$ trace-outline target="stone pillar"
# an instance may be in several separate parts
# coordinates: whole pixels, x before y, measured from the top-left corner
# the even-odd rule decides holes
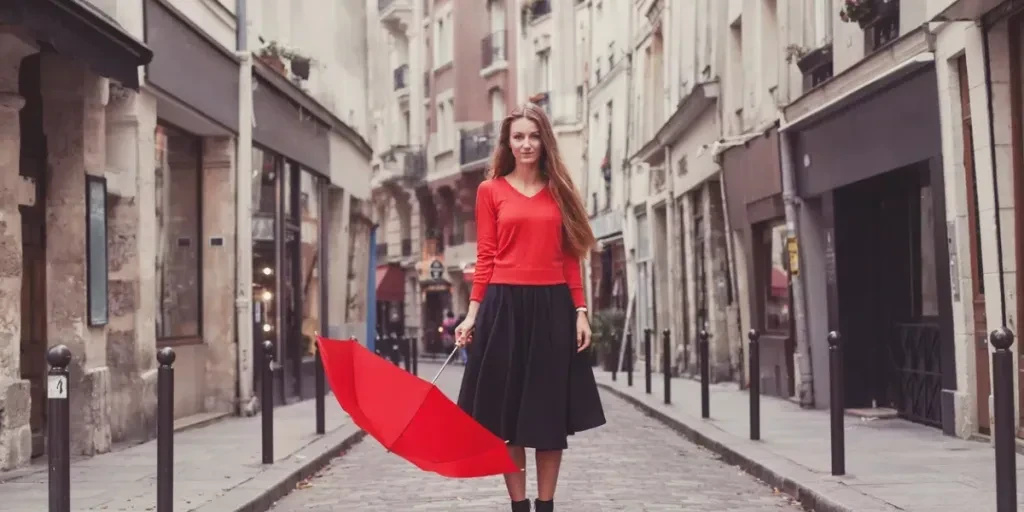
[[[110,369],[111,393],[110,427],[112,440],[116,442],[147,439],[155,430],[156,392],[155,328],[154,319],[156,313],[155,274],[155,244],[152,237],[144,234],[155,232],[154,163],[154,134],[156,122],[156,99],[114,86],[106,115],[106,142],[109,213],[109,270],[110,322],[107,328],[106,358]]]
[[[706,264],[710,331],[712,335],[710,353],[710,368],[713,381],[730,380],[733,372],[733,356],[738,346],[738,341],[729,329],[729,313],[732,308],[728,303],[729,283],[725,223],[720,182],[712,180],[704,184],[705,195],[704,208],[706,236],[705,258]]]
[[[203,337],[209,349],[205,361],[206,366],[204,410],[208,412],[232,412],[235,407],[237,360],[235,341],[234,289],[235,279],[235,201],[224,199],[234,197],[235,185],[235,140],[228,137],[204,138],[203,148],[202,203],[202,232],[205,238],[196,241],[202,245],[203,269]],[[221,238],[220,246],[212,244],[212,238]]]
[[[86,265],[86,174],[104,175],[106,166],[105,155],[106,144],[105,115],[108,81],[91,74],[81,63],[53,54],[45,54],[41,62],[44,131],[47,137],[49,169],[46,199],[47,216],[46,295],[50,344],[63,343],[71,349],[73,356],[71,366],[71,452],[76,455],[88,455],[108,451],[111,444],[109,391],[110,387],[105,327],[90,327],[88,323]]]
[[[19,112],[26,102],[19,92],[19,70],[22,59],[35,51],[13,35],[0,33],[0,470],[10,469],[26,464],[31,456],[32,444],[30,424],[30,382],[21,379],[20,354],[21,332],[22,241],[19,204],[23,198],[20,170],[20,129]]]

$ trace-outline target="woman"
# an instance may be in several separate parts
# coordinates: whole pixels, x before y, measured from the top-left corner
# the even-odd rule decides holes
[[[551,126],[541,107],[530,104],[515,109],[503,122],[489,177],[478,188],[476,203],[478,250],[471,299],[465,320],[456,328],[456,343],[469,346],[469,357],[459,397],[459,406],[507,443],[510,454],[522,471],[504,476],[514,512],[528,512],[531,508],[526,496],[525,447],[536,449],[538,495],[535,503],[537,512],[551,511],[563,450],[567,448],[567,435],[604,425],[605,419],[589,359],[583,351],[590,346],[591,333],[583,291],[580,260],[595,243],[584,205],[561,158]]]

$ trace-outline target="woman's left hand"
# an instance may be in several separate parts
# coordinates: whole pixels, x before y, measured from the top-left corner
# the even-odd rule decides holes
[[[585,312],[579,312],[577,315],[576,332],[577,352],[581,352],[590,346],[591,342],[591,330],[588,317]]]

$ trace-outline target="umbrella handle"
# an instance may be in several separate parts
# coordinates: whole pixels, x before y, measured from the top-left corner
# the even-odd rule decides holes
[[[451,361],[460,348],[463,348],[457,344],[456,346],[450,354],[446,360],[433,379],[431,380],[431,384],[435,384],[435,383],[441,374]]]

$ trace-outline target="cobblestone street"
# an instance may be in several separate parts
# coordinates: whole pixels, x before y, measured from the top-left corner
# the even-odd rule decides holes
[[[604,427],[572,437],[565,459],[556,497],[556,510],[586,512],[613,511],[671,511],[680,512],[801,510],[800,506],[736,468],[720,461],[711,453],[692,444],[679,435],[620,399],[603,391],[602,396],[609,421]],[[366,511],[429,510],[503,511],[510,509],[501,477],[469,480],[452,480],[421,472],[410,464],[388,453],[372,438],[367,438],[342,457],[336,459],[316,477],[302,484],[272,509],[276,512],[323,511]],[[533,454],[528,451],[530,480],[528,495],[535,496]]]

